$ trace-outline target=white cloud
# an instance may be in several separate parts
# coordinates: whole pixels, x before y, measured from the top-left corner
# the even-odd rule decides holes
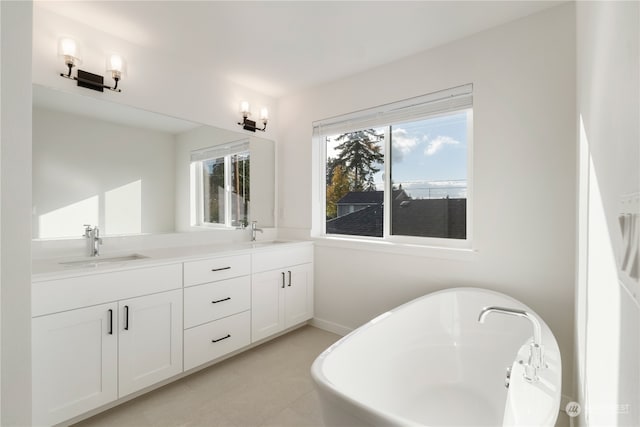
[[[393,143],[393,155],[394,161],[401,161],[403,157],[411,152],[416,146],[419,142],[417,138],[408,136],[408,132],[404,129],[400,128],[393,129],[393,135],[392,139]]]
[[[425,150],[425,155],[430,156],[435,154],[442,149],[443,149],[445,145],[456,145],[460,143],[459,141],[447,136],[438,136],[430,141],[427,146]]]

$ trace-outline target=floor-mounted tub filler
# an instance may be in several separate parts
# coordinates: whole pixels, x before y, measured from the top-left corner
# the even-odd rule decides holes
[[[340,340],[322,353],[314,362],[311,371],[320,395],[325,425],[333,426],[554,426],[558,415],[561,395],[561,358],[556,340],[548,326],[530,309],[519,301],[500,293],[477,288],[455,288],[423,296],[377,317]]]

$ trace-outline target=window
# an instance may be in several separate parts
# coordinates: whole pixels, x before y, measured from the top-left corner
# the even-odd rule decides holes
[[[433,244],[449,246],[467,246],[470,241],[469,219],[471,134],[472,124],[472,85],[456,88],[320,122],[314,123],[314,136],[319,143],[323,160],[324,196],[323,217],[321,235],[353,236],[399,242]]]
[[[203,225],[207,226],[220,225],[229,227],[246,226],[248,221],[250,202],[250,157],[248,141],[240,141],[228,145],[211,147],[203,150],[192,152],[191,161],[192,225]]]

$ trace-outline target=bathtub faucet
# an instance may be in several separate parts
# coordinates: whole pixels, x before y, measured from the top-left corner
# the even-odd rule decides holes
[[[528,362],[524,364],[525,371],[524,376],[527,381],[532,382],[538,381],[537,371],[545,367],[541,334],[541,327],[537,318],[529,312],[523,310],[494,306],[482,308],[478,318],[478,322],[483,323],[490,313],[495,313],[526,318],[531,322],[533,329],[533,340],[530,344],[529,351],[530,349]]]

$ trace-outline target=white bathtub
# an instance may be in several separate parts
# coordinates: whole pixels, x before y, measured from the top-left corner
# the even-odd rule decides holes
[[[523,376],[523,367],[518,361],[527,360],[533,332],[530,322],[525,319],[493,313],[482,325],[477,321],[480,311],[487,306],[501,306],[534,312],[517,300],[500,293],[474,288],[456,288],[426,295],[401,306],[374,319],[343,338],[321,354],[315,361],[311,370],[320,396],[325,424],[331,426],[554,426],[558,414],[561,392],[561,361],[557,342],[547,325],[540,319],[545,358],[548,367],[539,372],[539,382],[527,382]],[[513,367],[509,387],[505,387],[506,367]]]

